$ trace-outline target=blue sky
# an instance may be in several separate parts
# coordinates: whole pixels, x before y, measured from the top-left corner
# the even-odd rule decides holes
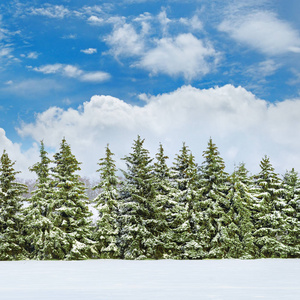
[[[262,155],[267,154],[274,158],[274,164],[281,173],[287,168],[300,166],[295,160],[300,149],[297,139],[297,131],[300,125],[295,112],[299,109],[300,59],[300,2],[295,0],[281,1],[256,0],[208,1],[145,1],[141,0],[113,1],[74,0],[56,1],[14,1],[1,1],[0,9],[0,150],[5,147],[18,162],[18,167],[26,174],[28,166],[37,158],[38,142],[43,138],[50,151],[57,149],[62,136],[66,136],[75,152],[86,165],[85,174],[91,174],[97,160],[103,153],[103,148],[108,142],[115,147],[117,158],[124,156],[138,133],[146,138],[148,148],[154,153],[161,141],[169,150],[170,156],[176,154],[183,140],[187,142],[196,156],[200,157],[210,135],[216,141],[228,165],[232,166],[241,161],[248,163],[250,169],[256,170]],[[87,149],[94,149],[93,154],[87,154]]]

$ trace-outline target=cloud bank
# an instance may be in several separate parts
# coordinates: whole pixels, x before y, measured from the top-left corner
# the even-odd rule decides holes
[[[147,103],[142,107],[128,104],[121,100],[110,96],[94,96],[77,109],[71,108],[67,110],[57,107],[52,107],[37,115],[34,123],[25,123],[17,130],[21,137],[30,137],[37,141],[44,139],[46,146],[57,148],[63,136],[70,143],[74,153],[79,160],[83,162],[82,171],[85,176],[95,176],[98,159],[103,157],[105,145],[109,143],[112,150],[116,155],[116,159],[119,167],[125,167],[120,159],[130,152],[132,143],[139,133],[145,140],[145,146],[154,155],[161,141],[172,162],[175,155],[182,146],[182,142],[186,142],[200,163],[202,162],[202,153],[206,148],[209,137],[216,143],[225,161],[229,171],[233,170],[235,164],[243,161],[251,172],[259,172],[259,163],[264,154],[269,155],[274,166],[279,173],[284,173],[286,169],[295,168],[300,171],[299,151],[300,147],[300,141],[297,137],[300,127],[300,123],[297,113],[300,109],[300,99],[288,100],[275,104],[271,104],[258,98],[243,88],[230,85],[203,90],[188,85],[180,88],[173,92],[155,96],[140,95]]]

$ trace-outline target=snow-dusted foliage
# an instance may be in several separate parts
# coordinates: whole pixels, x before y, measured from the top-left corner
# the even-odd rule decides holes
[[[64,234],[57,236],[56,247],[59,255],[58,259],[66,259],[70,260],[75,259],[85,259],[91,257],[94,247],[91,238],[91,234],[92,230],[91,225],[91,212],[89,211],[87,198],[83,184],[79,179],[79,175],[74,172],[80,170],[80,164],[72,153],[69,145],[67,144],[65,139],[63,139],[60,146],[60,151],[54,155],[54,163],[55,165],[52,170],[54,187],[52,209],[51,217],[53,221],[54,226],[58,228]]]
[[[171,183],[171,173],[170,169],[167,164],[168,156],[165,155],[163,146],[160,144],[158,151],[156,155],[156,160],[153,168],[155,189],[157,193],[155,201],[158,235],[158,241],[157,252],[156,254],[158,258],[174,258],[175,248],[176,250],[176,244],[173,238],[173,233],[170,228],[170,224],[172,219],[172,208],[175,206],[176,202],[174,202],[172,195],[176,192]]]
[[[229,178],[230,184],[230,188],[227,195],[227,199],[229,200],[229,211],[225,214],[224,221],[225,221],[223,231],[224,247],[224,258],[240,258],[249,259],[255,257],[256,250],[253,237],[253,226],[251,218],[252,207],[254,202],[254,196],[251,192],[253,188],[253,182],[248,176],[248,172],[244,164],[240,164]]]
[[[254,241],[259,250],[258,257],[287,257],[288,253],[288,248],[283,244],[282,237],[284,233],[285,216],[282,212],[285,206],[284,195],[284,190],[282,187],[282,183],[279,177],[275,172],[269,158],[266,155],[261,161],[260,166],[261,170],[254,178],[256,189],[255,195],[257,200],[255,204],[253,212],[254,236]]]
[[[100,189],[99,195],[94,199],[95,207],[98,211],[99,218],[97,221],[96,228],[93,237],[96,242],[96,246],[99,252],[99,258],[118,258],[120,255],[118,244],[119,230],[119,226],[118,222],[119,218],[119,193],[118,188],[120,183],[116,175],[117,168],[116,167],[115,162],[112,157],[114,155],[107,144],[105,155],[106,154],[104,158],[101,158],[98,164],[100,167],[98,171],[100,174],[100,183],[93,188],[96,189]]]
[[[283,182],[285,200],[286,204],[284,208],[283,207],[283,212],[286,218],[285,219],[284,225],[282,233],[282,240],[288,249],[288,257],[293,258],[300,257],[300,195],[300,180],[297,172],[293,169],[284,175]]]
[[[16,182],[16,176],[19,172],[15,171],[13,167],[15,163],[10,160],[5,150],[3,151],[0,162],[0,260],[14,260],[25,259],[27,255],[25,248],[25,240],[22,232],[24,221],[24,215],[22,209],[22,203],[23,199],[22,194],[27,191],[27,187],[24,185]]]
[[[225,167],[224,161],[220,156],[217,147],[210,138],[207,148],[203,153],[204,162],[202,164],[200,170],[200,178],[199,182],[201,195],[200,203],[201,213],[201,220],[200,239],[207,258],[222,258],[226,256],[226,248],[225,243],[227,239],[226,232],[227,218],[226,214],[230,211],[230,202],[227,196],[228,188],[229,190],[228,174],[224,171]]]
[[[118,179],[114,155],[107,145],[105,155],[99,162],[99,182],[94,184],[94,191],[99,194],[93,197],[94,207],[98,212],[98,219],[92,224],[84,183],[77,173],[80,169],[80,165],[64,138],[58,151],[50,161],[42,141],[40,151],[40,160],[29,169],[37,174],[37,180],[28,205],[21,206],[27,188],[16,181],[16,172],[5,150],[1,158],[0,173],[0,260],[28,259],[45,260],[74,260],[92,258],[157,259],[274,258],[300,258],[300,180],[297,172],[293,169],[285,174],[282,181],[275,172],[267,156],[263,157],[258,174],[250,176],[244,164],[240,164],[231,175],[225,172],[225,164],[211,138],[206,149],[203,153],[203,161],[199,168],[194,156],[185,143],[174,158],[173,165],[168,166],[164,148],[160,145],[154,161],[150,156],[148,150],[144,148],[144,141],[139,135],[133,143],[132,152],[124,158],[127,168],[123,172],[124,178]]]
[[[132,153],[124,158],[127,166],[127,170],[123,172],[125,181],[121,188],[120,223],[121,227],[120,236],[120,243],[121,257],[127,259],[135,259],[156,258],[159,254],[160,250],[158,236],[159,235],[156,214],[157,213],[155,204],[156,198],[152,161],[149,155],[149,151],[143,147],[144,140],[139,137],[134,142],[132,148]]]
[[[198,178],[197,166],[194,157],[186,145],[184,143],[179,154],[176,155],[173,167],[172,168],[172,180],[174,188],[171,196],[175,204],[172,209],[171,227],[173,234],[173,240],[176,242],[177,248],[175,252],[175,258],[187,258],[191,259],[202,258],[204,254],[201,247],[199,237],[199,213],[198,209],[199,207],[198,203],[200,198],[199,189],[197,186]]]

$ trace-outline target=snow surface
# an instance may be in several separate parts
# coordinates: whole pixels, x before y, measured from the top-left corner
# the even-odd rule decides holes
[[[285,260],[275,259],[264,259],[260,260],[214,260],[192,261],[177,261],[171,260],[147,261],[98,260],[76,261],[28,261],[0,262],[0,300],[30,300],[59,299],[66,300],[70,299],[91,300],[136,300],[154,300],[158,299],[171,300],[240,299],[300,299],[300,259],[289,259]]]

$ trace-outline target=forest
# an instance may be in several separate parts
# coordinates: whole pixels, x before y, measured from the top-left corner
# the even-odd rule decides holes
[[[40,147],[40,160],[29,169],[37,175],[35,186],[29,197],[25,197],[29,187],[17,180],[18,172],[5,149],[1,157],[0,168],[0,260],[71,260],[94,259],[214,259],[232,258],[245,259],[272,258],[300,258],[300,181],[298,173],[293,169],[287,172],[281,177],[275,172],[268,156],[261,158],[259,174],[251,175],[242,162],[230,175],[225,170],[225,164],[215,144],[209,139],[207,147],[203,152],[203,163],[198,165],[193,154],[184,142],[171,166],[161,143],[154,158],[144,146],[144,140],[139,136],[133,141],[131,153],[124,157],[126,167],[121,178],[117,174],[117,168],[113,153],[107,144],[105,156],[99,159],[98,166],[99,180],[93,189],[98,192],[92,202],[88,199],[85,186],[77,173],[80,169],[80,165],[64,137],[61,142],[59,150],[50,160],[42,140]],[[92,214],[89,208],[91,204],[97,212],[97,219],[93,223]]]

